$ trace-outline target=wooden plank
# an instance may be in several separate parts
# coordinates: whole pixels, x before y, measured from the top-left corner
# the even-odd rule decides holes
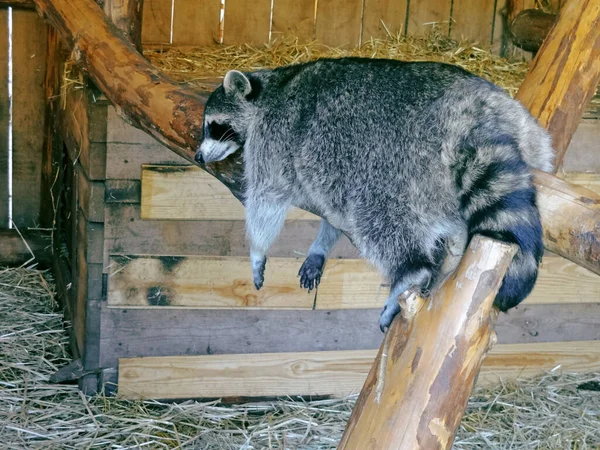
[[[204,46],[219,43],[219,29],[221,4],[220,0],[178,0],[174,2],[173,19],[172,45],[189,45]]]
[[[360,43],[360,37],[362,14],[362,0],[330,0],[317,2],[315,33],[316,40],[326,45],[334,47],[352,48],[357,47]]]
[[[370,38],[379,39],[384,39],[389,38],[389,35],[396,36],[405,34],[406,28],[406,17],[408,0],[402,0],[398,1],[392,0],[365,0],[364,4],[363,21],[362,42],[367,42]]]
[[[145,0],[143,9],[142,30],[142,42],[145,44],[167,44],[171,42],[171,27],[173,4],[174,0]]]
[[[109,264],[108,304],[115,306],[156,306],[210,308],[312,309],[357,309],[380,308],[389,292],[378,272],[361,259],[335,259],[328,261],[316,296],[299,287],[297,272],[302,262],[301,258],[268,258],[264,287],[259,292],[253,287],[249,257],[212,257],[142,256],[126,255],[110,257]],[[600,277],[568,260],[558,257],[545,257],[541,267],[539,277],[533,292],[526,300],[526,304],[551,304],[596,302],[600,299]]]
[[[566,172],[591,172],[600,173],[600,153],[598,150],[598,142],[600,142],[600,120],[596,119],[583,119],[580,123],[570,143],[563,162],[562,170]]]
[[[284,396],[293,395],[312,396],[329,395],[340,397],[359,392],[375,358],[376,350],[356,350],[338,352],[277,353],[195,356],[119,359],[119,394],[126,399],[201,398]],[[522,378],[549,371],[559,366],[562,372],[577,372],[596,371],[600,369],[600,346],[597,342],[581,341],[566,343],[498,345],[491,350],[484,362],[477,383],[481,385]]]
[[[0,227],[5,228],[9,226],[8,219],[8,132],[9,112],[8,89],[8,17],[6,9],[0,9]]]
[[[141,217],[145,220],[157,219],[168,220],[244,220],[245,216],[244,206],[231,193],[224,185],[199,167],[192,166],[142,165]],[[317,216],[297,208],[292,208],[287,215],[287,220],[305,220],[316,221],[320,220]]]
[[[315,0],[273,0],[271,40],[285,37],[288,38],[295,38],[301,43],[313,40],[314,34]]]
[[[447,36],[450,28],[450,15],[452,4],[452,0],[438,0],[418,1],[412,0],[409,2],[408,15],[408,23],[407,34],[414,36],[424,36],[432,32],[434,26],[438,28],[442,36]],[[474,8],[470,13],[471,17],[478,8]],[[457,0],[453,0],[455,6]]]
[[[174,256],[201,255],[226,256],[248,256],[249,252],[246,242],[244,221],[141,221],[139,205],[123,204],[107,204],[105,211],[105,254],[119,254],[123,255],[140,254],[148,254]],[[272,257],[295,257],[305,255],[317,234],[319,223],[307,221],[294,221],[286,223],[279,237],[270,250]],[[357,258],[357,251],[344,236],[332,251],[331,257]],[[107,258],[105,265],[109,263]]]
[[[105,202],[110,203],[122,203],[139,204],[141,201],[141,182],[138,180],[105,180]]]
[[[223,43],[228,45],[255,44],[259,45],[269,41],[271,18],[271,0],[227,0],[225,5],[224,16],[224,20]]]
[[[571,172],[567,173],[557,174],[558,177],[568,182],[582,186],[596,193],[600,194],[600,174],[594,173],[578,173]]]
[[[35,11],[15,10],[13,14],[13,219],[18,226],[33,226],[39,222],[41,182],[41,169],[44,134],[43,123],[45,115],[44,80],[45,78],[47,35],[46,25]]]
[[[312,310],[257,310],[223,309],[216,310],[181,308],[135,308],[103,307],[101,341],[101,367],[116,367],[118,358],[128,357],[221,354],[352,350],[379,348],[383,337],[378,326],[380,309]],[[500,344],[529,343],[585,340],[600,340],[600,303],[590,304],[550,305],[526,305],[520,306],[499,317],[496,329]]]
[[[450,34],[451,38],[458,40],[466,40],[478,42],[480,46],[489,47],[493,41],[492,26],[495,20],[495,16],[496,12],[495,7],[496,2],[493,0],[486,0],[482,1],[476,0],[453,0],[452,23]]]
[[[104,202],[105,192],[104,182],[100,181],[90,181],[85,174],[85,172],[78,163],[75,169],[75,172],[78,179],[78,196],[79,205],[85,217],[85,219],[91,222],[104,222]]]

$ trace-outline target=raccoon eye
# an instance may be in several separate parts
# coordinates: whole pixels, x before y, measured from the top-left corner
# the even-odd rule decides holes
[[[208,124],[208,133],[211,138],[219,141],[225,139],[230,139],[234,137],[235,133],[233,129],[230,125],[226,124],[221,124],[216,122],[212,122]]]

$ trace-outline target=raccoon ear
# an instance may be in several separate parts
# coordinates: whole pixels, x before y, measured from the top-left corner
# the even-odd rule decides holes
[[[226,94],[237,94],[245,97],[251,93],[252,89],[250,81],[242,72],[235,70],[230,70],[226,75],[223,82],[223,86]]]

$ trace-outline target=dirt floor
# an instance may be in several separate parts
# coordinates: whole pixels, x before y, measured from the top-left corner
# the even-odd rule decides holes
[[[55,385],[47,382],[50,375],[69,362],[68,341],[61,314],[54,302],[52,279],[48,274],[31,269],[0,269],[0,447],[7,449],[208,449],[332,449],[336,447],[356,397],[312,402],[285,400],[229,406],[189,401],[184,403],[134,402],[100,396],[86,399],[74,385]],[[558,370],[551,374],[485,389],[475,389],[455,442],[454,449],[600,449],[600,374],[561,375]]]

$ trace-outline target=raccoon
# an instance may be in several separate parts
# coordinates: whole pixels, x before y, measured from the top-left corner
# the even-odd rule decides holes
[[[554,156],[549,136],[521,104],[507,96],[501,88],[456,66],[441,63],[352,58],[316,60],[312,62],[247,73],[231,70],[207,101],[204,116],[204,136],[195,157],[200,164],[222,160],[239,149],[243,152],[246,222],[254,284],[258,290],[263,284],[267,252],[283,226],[287,211],[292,205],[318,214],[322,219],[318,233],[299,272],[301,286],[310,290],[318,286],[328,253],[343,232],[366,259],[389,280],[392,289],[380,315],[380,329],[385,330],[399,311],[398,296],[409,288],[418,289],[426,296],[444,275],[455,268],[472,234],[478,234],[517,244],[519,248],[494,302],[504,312],[520,302],[532,291],[543,252],[542,232],[531,168],[550,172]]]

